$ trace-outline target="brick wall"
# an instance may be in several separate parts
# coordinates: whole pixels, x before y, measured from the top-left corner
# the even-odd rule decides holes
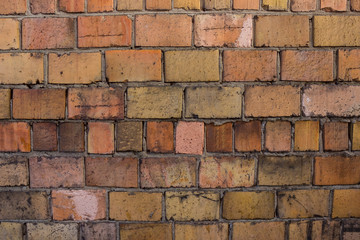
[[[238,240],[242,239],[273,240],[360,240],[360,29],[360,0],[92,0],[0,0],[0,239],[75,239]]]

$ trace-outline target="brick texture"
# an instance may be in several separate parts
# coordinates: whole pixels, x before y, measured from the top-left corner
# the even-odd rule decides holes
[[[13,14],[25,14],[27,9],[27,1],[25,0],[3,0],[1,1],[2,7],[0,11],[0,14],[8,15]]]
[[[19,156],[15,156],[10,158],[2,157],[0,159],[0,176],[1,174],[0,182],[0,186],[21,186],[28,185],[28,162],[26,158],[24,157]]]
[[[0,125],[0,131],[1,135],[0,142],[0,152],[30,152],[31,150],[31,146],[30,127],[28,123],[22,122],[1,122]]]
[[[260,121],[252,121],[248,122],[237,122],[234,124],[235,138],[235,150],[241,152],[257,151],[261,151],[261,140],[262,136],[261,123]]]
[[[233,145],[232,136],[232,124],[230,123],[226,123],[221,125],[216,125],[212,124],[206,125],[206,148],[208,152],[232,152]]]
[[[0,45],[0,49],[4,50],[7,49],[19,49],[20,45],[20,22],[14,19],[6,18],[4,18],[0,20],[0,38],[1,36]]]

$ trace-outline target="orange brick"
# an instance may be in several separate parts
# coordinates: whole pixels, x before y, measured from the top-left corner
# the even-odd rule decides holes
[[[252,16],[250,15],[218,14],[214,15],[206,14],[207,15],[200,14],[202,15],[196,15],[194,21],[194,25],[195,45],[198,46],[215,47],[213,46],[226,47],[251,47],[252,43],[252,33],[253,31]]]
[[[62,84],[89,84],[95,82],[101,81],[101,53],[73,53],[60,55],[53,53],[49,53],[49,83]]]
[[[105,154],[109,154],[114,152],[114,124],[112,123],[100,122],[91,122],[87,124],[89,128],[88,135],[88,152],[90,153]]]
[[[351,10],[354,11],[360,11],[360,0],[351,0]]]
[[[117,235],[117,228],[115,223],[106,223],[108,222],[102,223],[94,223],[88,222],[86,223],[82,223],[80,226],[80,234],[81,238],[88,240],[93,240],[102,239],[107,240],[116,239]]]
[[[348,148],[348,140],[349,142],[348,135],[348,123],[344,122],[328,122],[324,124],[323,136],[324,134],[324,150],[331,151],[338,151],[347,150]]]
[[[217,9],[215,10],[227,9],[231,8],[231,4],[230,0],[204,0],[204,8],[208,10]]]
[[[200,239],[221,240],[227,240],[228,238],[228,224],[224,223],[221,223],[217,224],[203,224],[199,225],[181,224],[175,224],[175,239],[178,240],[196,240]]]
[[[291,16],[258,16],[255,20],[255,46],[260,47],[291,47],[308,46],[309,42],[309,20],[308,16],[293,15]],[[275,30],[273,26],[277,26]]]
[[[75,22],[73,18],[27,18],[22,20],[22,45],[23,49],[43,49],[66,48],[75,48]]]
[[[315,11],[316,9],[316,0],[290,0],[290,3],[291,11],[300,12]]]
[[[189,122],[179,121],[176,127],[176,153],[196,154],[200,155],[203,153],[204,145],[204,123],[202,122]]]
[[[235,130],[235,150],[240,152],[261,151],[261,135],[262,137],[261,122],[259,121],[251,121],[249,122],[236,122],[234,132]]]
[[[187,10],[200,10],[201,8],[201,4],[202,4],[201,0],[174,0],[174,8],[181,8]]]
[[[28,123],[20,122],[1,122],[0,125],[0,151],[3,152],[31,152],[30,127]]]
[[[231,239],[243,240],[252,239],[265,240],[277,240],[284,239],[285,233],[285,222],[241,222],[237,223],[234,223],[233,226],[233,235],[232,233],[233,238]]]
[[[2,187],[19,186],[24,186],[28,185],[29,180],[28,167],[28,159],[24,157],[20,156],[12,156],[8,157],[0,157],[0,176],[1,174],[0,183],[1,188]],[[0,236],[2,236],[1,233],[2,233],[1,228],[1,224],[0,227]]]
[[[155,224],[120,224],[120,236],[121,240],[131,240],[135,239],[158,240],[162,239],[166,240],[168,239],[172,239],[172,227],[170,223],[157,223]]]
[[[127,11],[136,10],[142,10],[143,8],[143,0],[117,0],[117,10],[129,10]]]
[[[360,62],[359,64],[360,56],[360,50],[354,49],[350,50],[339,50],[338,53],[338,77],[340,80],[349,81],[359,81],[360,79]]]
[[[63,89],[13,89],[13,117],[17,119],[65,119],[65,95],[66,91]]]
[[[135,19],[136,39],[136,46],[171,46],[175,47],[186,46],[191,46],[192,32],[192,17],[182,14],[171,15],[167,14],[163,14],[159,15],[137,15]]]
[[[33,157],[29,159],[30,181],[30,188],[53,188],[62,187],[66,188],[77,187],[84,187],[83,173],[84,175],[84,163],[83,158],[61,157]]]
[[[312,235],[307,237],[310,238],[314,240],[336,240],[340,239],[340,231],[341,223],[338,221],[331,221],[327,220],[323,221],[324,220],[320,220],[316,221],[313,221],[311,225],[311,232],[309,232],[309,236],[310,234]]]
[[[237,157],[206,157],[201,159],[199,171],[199,184],[201,188],[225,188],[246,187],[250,187],[254,185],[255,165],[255,159],[248,159]]]
[[[146,9],[149,10],[170,10],[171,8],[172,1],[170,0],[146,0]]]
[[[153,152],[162,152],[164,153],[169,152],[173,152],[174,150],[174,136],[173,123],[171,122],[148,122],[147,125],[147,134],[146,138],[147,142],[147,147],[148,151]]]
[[[208,152],[232,152],[233,145],[232,136],[232,123],[226,123],[221,125],[207,124],[206,127],[206,148]]]
[[[25,0],[0,0],[0,5],[2,6],[0,9],[0,13],[1,15],[14,14],[25,14],[27,10],[27,1]]]
[[[71,119],[124,119],[124,93],[123,89],[119,88],[70,88],[68,91],[68,117]]]
[[[35,14],[40,13],[46,14],[55,13],[56,5],[56,1],[54,0],[30,0],[30,8],[31,12]]]
[[[86,176],[86,185],[89,186],[117,187],[129,188],[138,186],[137,182],[138,180],[138,160],[134,158],[107,157],[98,157],[92,158],[88,157],[85,162]]]
[[[67,152],[83,152],[85,149],[85,142],[84,138],[85,132],[84,124],[83,123],[71,122],[63,122],[65,123],[60,123],[59,128],[59,145],[60,151]]]
[[[360,122],[357,122],[352,124],[351,134],[352,142],[352,150],[355,151],[360,150]],[[1,110],[1,106],[0,108]]]
[[[0,119],[6,119],[10,118],[10,106],[11,94],[11,90],[9,89],[0,89],[0,99],[2,99],[2,101],[0,103]]]
[[[314,185],[343,185],[358,184],[360,181],[360,157],[354,156],[350,157],[338,156],[331,156],[327,157],[315,157],[314,174]]]
[[[301,51],[287,50],[281,52],[281,80],[293,81],[333,81],[333,51]]]
[[[250,86],[245,91],[245,116],[260,117],[266,117],[273,116],[271,117],[290,116],[300,116],[300,90],[298,87],[288,86]]]
[[[140,170],[141,172],[141,188],[159,188],[182,187],[194,187],[196,184],[196,169],[197,163],[195,158],[188,158],[146,158],[141,160]]]
[[[360,216],[360,189],[345,189],[340,190],[334,190],[333,208],[332,215],[333,218],[350,218],[354,217],[359,218]]]
[[[84,12],[85,10],[85,0],[59,0],[59,10],[64,12],[73,13]]]
[[[88,12],[109,12],[113,11],[113,5],[114,1],[112,0],[88,0],[87,7]]]
[[[339,11],[346,11],[347,9],[347,0],[321,0],[321,9],[328,12]]]
[[[106,190],[54,190],[51,196],[52,202],[53,219],[58,221],[67,220],[98,220],[105,219],[106,215]]]
[[[318,151],[319,149],[319,121],[296,121],[295,124],[295,129],[294,150],[296,151]]]
[[[277,79],[277,51],[224,51],[224,71],[223,80],[226,81],[273,81]]]
[[[270,121],[266,123],[265,142],[265,148],[269,151],[275,152],[284,151],[290,151],[291,145],[291,122],[281,121],[270,122]]]
[[[84,17],[78,17],[78,44],[80,48],[99,47],[106,47],[127,46],[131,46],[132,24],[132,20],[126,16],[86,16]]]
[[[259,10],[259,5],[260,7],[259,0],[233,0],[233,7],[234,9],[251,10]]]
[[[109,82],[131,82],[154,81],[161,81],[162,76],[161,50],[113,50],[111,51],[106,51],[105,55],[106,57],[106,76]]]
[[[162,193],[158,193],[136,192],[109,192],[109,215],[110,219],[128,221],[160,221],[162,214]]]
[[[8,18],[4,18],[0,19],[0,49],[2,50],[15,49],[19,49],[20,47],[20,22],[14,19]]]
[[[38,151],[57,151],[58,142],[57,139],[58,139],[57,134],[57,127],[56,123],[42,122],[40,123],[34,123],[33,126],[33,150]]]

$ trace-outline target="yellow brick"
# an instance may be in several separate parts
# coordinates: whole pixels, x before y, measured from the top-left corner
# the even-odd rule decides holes
[[[360,189],[348,189],[346,190],[335,190],[334,193],[333,206],[332,217],[335,218],[347,218],[356,217],[356,218],[360,217]]]
[[[0,49],[4,50],[11,49],[19,49],[20,45],[20,25],[19,21],[12,19],[7,19],[3,18],[5,19],[0,19]]]
[[[340,239],[340,222],[338,221],[324,221],[321,220],[317,221],[313,221],[312,223],[312,227],[311,236],[308,236],[313,240],[336,240]],[[354,239],[345,239],[344,237],[344,240],[356,240]]]
[[[265,10],[287,10],[287,0],[263,0],[263,4],[262,5]]]
[[[10,106],[11,90],[9,89],[0,89],[0,100],[1,98],[0,105],[0,119],[3,119],[10,118]]]
[[[120,224],[120,239],[123,240],[138,240],[136,239],[157,240],[164,239],[164,240],[173,238],[172,237],[172,228],[171,224]]]
[[[299,221],[301,222],[293,222],[289,224],[289,240],[306,240],[307,238],[307,234],[308,222],[304,221]]]
[[[142,10],[143,8],[143,0],[117,0],[117,10]]]
[[[295,124],[295,140],[294,147],[295,151],[318,151],[319,149],[319,121],[297,121]]]
[[[205,1],[204,4],[205,9],[209,9],[207,10],[214,9],[218,10],[223,9],[229,9],[231,7],[231,3],[230,0],[203,0]]]
[[[352,124],[352,150],[360,150],[360,122],[359,122]]]
[[[214,240],[227,240],[228,238],[228,224],[222,223],[218,223],[220,224],[200,225],[196,225],[176,224],[175,227],[175,239],[178,240],[197,240],[201,239]]]
[[[18,223],[8,222],[1,222],[0,225],[0,239],[6,240],[10,240],[23,239],[22,234],[22,224]]]
[[[174,0],[174,8],[181,8],[187,10],[200,10],[201,7],[200,0]]]
[[[280,240],[284,239],[285,233],[285,223],[283,222],[260,222],[256,223],[248,222],[240,222],[238,223],[234,223],[233,226],[233,238],[231,239],[242,240],[251,240],[249,239],[258,240]]]

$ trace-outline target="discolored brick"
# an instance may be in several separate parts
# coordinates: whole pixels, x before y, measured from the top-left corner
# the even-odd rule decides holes
[[[172,239],[172,228],[171,224],[165,223],[155,223],[151,224],[147,223],[148,224],[120,224],[120,236],[121,240],[127,240],[140,239],[153,240],[164,239],[164,240],[168,239]]]
[[[59,134],[60,136],[59,141],[60,151],[67,152],[83,152],[85,149],[85,143],[84,136],[85,132],[83,123],[67,122],[63,123],[60,123],[59,128]]]
[[[239,152],[261,151],[261,142],[262,134],[261,125],[261,121],[251,121],[249,122],[237,122],[234,124],[235,128],[234,127],[235,135],[235,150]]]
[[[26,158],[25,157],[17,156],[13,156],[9,157],[1,157],[0,160],[0,186],[23,186],[28,185],[28,162]],[[1,237],[1,230],[0,231],[0,239]],[[1,225],[0,228],[1,229]]]
[[[59,0],[58,2],[59,10],[64,12],[71,13],[80,13],[85,11],[85,0]]]
[[[1,4],[2,6],[0,10],[0,14],[2,15],[19,14],[25,14],[27,10],[27,1],[25,0],[1,0]]]
[[[296,121],[295,124],[294,151],[318,151],[319,149],[319,121]]]
[[[228,224],[224,223],[221,223],[217,224],[204,224],[200,225],[180,224],[175,224],[175,239],[178,240],[195,240],[199,239],[220,240],[227,240],[228,238]]]
[[[30,127],[28,123],[22,122],[0,122],[0,152],[30,152],[31,150]]]
[[[172,1],[170,0],[146,0],[146,9],[149,10],[170,10],[172,7]]]
[[[321,221],[323,220],[316,220],[318,221],[313,221],[311,225],[311,232],[310,232],[308,237],[315,240],[320,240],[324,239],[331,240],[336,240],[340,239],[340,233],[341,223],[338,221],[331,221],[327,220]]]
[[[20,22],[14,19],[8,18],[4,18],[0,19],[0,49],[2,50],[15,49],[19,49],[20,47]]]
[[[202,122],[190,122],[180,121],[177,123],[176,130],[176,153],[195,154],[200,155],[203,153],[204,145],[204,123]]]
[[[343,240],[355,240],[359,238],[360,237],[360,233],[358,230],[360,226],[360,224],[359,220],[353,219],[355,220],[350,220],[344,221],[343,226]]]
[[[89,122],[88,125],[89,129],[88,134],[88,153],[105,154],[110,154],[114,152],[114,125],[113,123],[101,122]]]
[[[291,11],[297,12],[301,12],[314,11],[316,10],[316,0],[290,0],[290,5]]]
[[[349,218],[353,217],[358,218],[360,217],[360,190],[358,189],[341,189],[337,190],[334,190],[332,217],[335,218]]]
[[[348,148],[348,123],[344,122],[328,122],[324,124],[323,134],[324,140],[324,150],[331,151],[338,151],[347,150]]]
[[[290,151],[291,147],[291,123],[286,121],[269,121],[266,123],[265,136],[265,148],[269,151],[275,152],[286,151]]]
[[[169,152],[173,152],[174,150],[174,134],[173,123],[171,122],[148,122],[147,125],[147,131],[146,135],[147,147],[148,151],[153,152],[160,152],[164,153]]]
[[[307,240],[307,234],[309,222],[305,221],[301,221],[297,222],[291,222],[289,225],[289,240]]]
[[[87,7],[88,12],[109,12],[113,11],[114,5],[113,7],[114,1],[112,0],[88,0]]]
[[[354,49],[350,49],[352,50],[339,50],[338,53],[338,77],[340,80],[349,81],[359,81],[360,79],[360,62],[359,64],[360,56],[360,50]]]
[[[75,240],[77,239],[78,231],[78,225],[75,223],[66,224],[60,223],[27,223],[27,239],[30,240],[36,240],[44,238],[45,236],[49,236],[53,239]]]
[[[355,122],[357,123],[353,123],[352,126],[351,136],[352,140],[352,150],[354,151],[360,150],[360,122]]]
[[[233,0],[233,7],[234,9],[249,10],[259,10],[259,7],[260,5],[258,0]]]
[[[233,147],[232,134],[232,123],[226,123],[221,125],[209,124],[206,125],[206,150],[209,152],[232,152]]]
[[[350,6],[352,11],[360,11],[360,1],[358,0],[351,0],[350,4],[351,4]]]
[[[58,147],[57,134],[57,127],[56,123],[45,122],[41,122],[39,123],[34,123],[33,126],[33,150],[38,151],[57,151]]]
[[[321,10],[323,10],[327,12],[334,12],[332,11],[338,12],[342,12],[347,11],[347,1],[345,0],[321,0],[320,4],[321,6]]]
[[[117,0],[117,10],[129,10],[127,11],[142,10],[143,8],[143,0]]]
[[[22,231],[23,226],[21,223],[7,222],[0,222],[0,238],[6,240],[13,240],[22,239],[23,237],[23,229]]]
[[[262,5],[262,6],[265,10],[276,11],[286,11],[287,9],[288,1],[286,0],[263,0]]]
[[[174,8],[181,8],[185,10],[200,10],[201,6],[201,0],[174,0]]]
[[[30,9],[32,13],[36,14],[40,13],[47,14],[55,13],[56,5],[56,0],[30,0]]]
[[[231,8],[231,4],[230,0],[204,0],[204,8],[208,10],[217,9],[215,10],[227,9]]]
[[[285,222],[240,222],[238,223],[234,223],[233,226],[233,239],[242,240],[253,239],[257,239],[276,240],[283,239],[285,235]]]
[[[100,239],[105,240],[111,240],[116,239],[117,233],[116,224],[114,223],[82,223],[80,226],[80,230],[81,238],[88,240],[96,240]]]
[[[116,141],[116,150],[119,151],[142,151],[143,131],[143,123],[141,122],[120,122],[117,124]]]
[[[2,99],[2,101],[0,103],[0,119],[6,119],[10,118],[10,106],[11,94],[11,90],[9,89],[0,89],[0,99]]]

